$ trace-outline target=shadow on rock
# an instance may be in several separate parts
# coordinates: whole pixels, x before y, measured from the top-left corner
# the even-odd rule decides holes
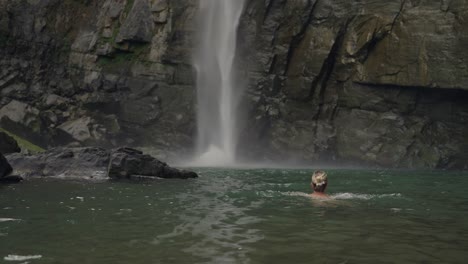
[[[24,179],[20,176],[16,175],[10,175],[13,170],[11,166],[1,152],[0,155],[0,183],[18,183],[22,181]]]

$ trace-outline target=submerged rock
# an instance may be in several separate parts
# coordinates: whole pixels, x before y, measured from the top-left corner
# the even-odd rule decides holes
[[[4,177],[0,178],[0,183],[10,184],[11,183],[19,183],[24,180],[21,176],[15,175],[11,175]]]
[[[176,169],[170,167],[165,163],[158,160],[137,150],[129,148],[123,148],[112,150],[108,150],[101,148],[87,147],[89,148],[60,148],[54,149],[38,154],[32,155],[12,154],[7,157],[15,169],[15,173],[25,178],[44,177],[71,179],[103,180],[114,179],[137,179],[142,177],[147,178],[180,178],[184,179],[197,177],[196,173]]]

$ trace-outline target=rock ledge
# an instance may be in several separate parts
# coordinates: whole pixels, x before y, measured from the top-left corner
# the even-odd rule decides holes
[[[85,148],[60,148],[52,149],[42,153],[33,155],[13,154],[7,156],[8,160],[15,170],[15,174],[27,179],[41,177],[71,179],[101,180],[116,179],[144,179],[167,178],[176,178],[185,179],[199,177],[195,172],[181,170],[173,168],[149,155],[145,155],[139,150],[128,148],[121,148],[110,150],[100,148],[89,147]]]

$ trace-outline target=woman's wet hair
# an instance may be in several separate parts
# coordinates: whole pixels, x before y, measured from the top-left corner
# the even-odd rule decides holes
[[[311,179],[311,185],[315,192],[324,192],[327,186],[328,182],[327,175],[324,171],[320,170],[318,170],[314,172]]]

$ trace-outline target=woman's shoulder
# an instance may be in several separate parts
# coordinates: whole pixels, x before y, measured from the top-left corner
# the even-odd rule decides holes
[[[328,195],[327,194],[314,192],[315,193],[313,193],[309,195],[313,198],[322,199],[330,199],[332,198]]]

